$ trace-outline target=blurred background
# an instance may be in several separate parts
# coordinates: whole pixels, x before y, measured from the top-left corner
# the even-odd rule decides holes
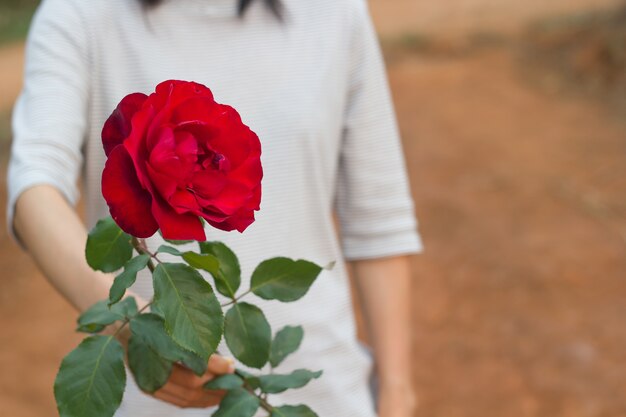
[[[414,374],[421,405],[416,417],[625,417],[626,407],[626,2],[613,0],[370,0],[370,7],[384,49],[426,251],[414,260]],[[10,417],[56,416],[52,386],[59,361],[80,339],[73,331],[76,314],[52,289],[27,257],[8,238],[4,221],[0,222],[0,415]],[[6,165],[10,143],[10,111],[21,84],[24,36],[37,0],[0,0],[0,218],[4,218]]]

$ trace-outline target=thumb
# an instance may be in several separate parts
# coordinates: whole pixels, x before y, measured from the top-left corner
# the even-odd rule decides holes
[[[208,372],[218,375],[234,373],[235,369],[235,363],[233,359],[229,357],[222,356],[217,354],[214,354],[210,356],[208,364],[207,371]]]

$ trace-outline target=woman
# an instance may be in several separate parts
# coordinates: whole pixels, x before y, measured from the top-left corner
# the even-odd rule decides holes
[[[343,259],[352,264],[374,350],[379,378],[379,417],[411,417],[413,400],[410,382],[409,269],[407,255],[421,250],[384,70],[376,38],[363,0],[291,0],[256,2],[229,0],[165,0],[161,2],[130,0],[44,0],[34,19],[27,46],[25,84],[14,113],[14,140],[9,176],[9,223],[50,281],[80,312],[107,296],[112,276],[92,271],[83,260],[86,229],[72,207],[78,196],[76,181],[83,166],[88,228],[108,213],[99,188],[104,159],[100,138],[101,125],[122,97],[131,92],[149,93],[159,81],[170,79],[194,80],[212,88],[217,101],[233,105],[262,140],[264,173],[262,206],[256,221],[243,235],[207,230],[208,239],[225,241],[240,257],[245,278],[261,260],[278,255],[308,259],[321,264]],[[302,389],[272,397],[274,403],[307,403],[322,417],[373,417],[376,413],[367,388],[372,362],[356,340],[345,263],[339,261],[336,268],[320,277],[306,297],[296,304],[263,303],[262,307],[275,330],[287,324],[303,324],[306,333],[301,349],[278,369],[319,368],[325,371],[323,378]],[[176,368],[165,387],[152,396],[142,393],[130,379],[118,417],[207,416],[220,399],[219,393],[201,390],[202,382],[233,370],[229,359],[213,355],[206,375],[199,379],[181,366]],[[150,281],[143,276],[132,289],[142,301],[151,298]],[[336,212],[342,238],[336,238],[332,213]],[[160,245],[158,236],[149,240],[151,248]]]

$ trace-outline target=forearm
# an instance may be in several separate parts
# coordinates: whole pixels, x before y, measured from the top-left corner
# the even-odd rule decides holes
[[[33,187],[22,193],[16,204],[14,223],[15,230],[21,240],[30,253],[42,272],[56,289],[79,311],[83,311],[96,302],[106,298],[113,276],[92,270],[85,261],[84,250],[87,237],[87,233],[77,213],[54,187],[42,185]]]
[[[409,386],[411,379],[411,307],[410,264],[407,256],[356,261],[352,262],[356,285],[362,305],[363,312],[368,333],[373,347],[382,389],[388,388],[392,389]]]

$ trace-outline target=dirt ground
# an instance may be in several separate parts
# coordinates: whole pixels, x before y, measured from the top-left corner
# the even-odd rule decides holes
[[[474,32],[493,31],[510,33],[523,29],[528,22],[541,18],[575,13],[588,10],[592,7],[596,9],[611,7],[624,2],[621,0],[504,0],[455,0],[435,1],[413,0],[369,0],[370,7],[377,29],[383,36],[396,34],[417,33],[437,34],[439,36],[455,36]]]
[[[505,40],[469,49],[465,43],[442,50],[422,51],[391,43],[387,50],[388,67],[426,252],[414,260],[414,374],[421,405],[417,417],[626,417],[626,120],[599,96],[590,97],[556,85],[552,73],[539,71],[524,60],[519,43]],[[75,314],[7,237],[4,222],[0,222],[0,310],[0,416],[15,417],[56,416],[51,387],[59,361],[80,338],[73,333]],[[460,11],[447,2],[410,2],[403,0],[373,0],[372,11],[383,38],[407,33],[423,23],[432,38],[444,37],[453,31],[488,27],[489,31],[524,26],[529,18],[555,13],[586,10],[591,4],[608,4],[612,2],[555,1],[541,9],[540,3],[478,0],[457,1]],[[0,51],[0,91],[5,98],[16,88],[21,48],[17,46]],[[2,140],[0,180],[4,192],[7,143]]]

